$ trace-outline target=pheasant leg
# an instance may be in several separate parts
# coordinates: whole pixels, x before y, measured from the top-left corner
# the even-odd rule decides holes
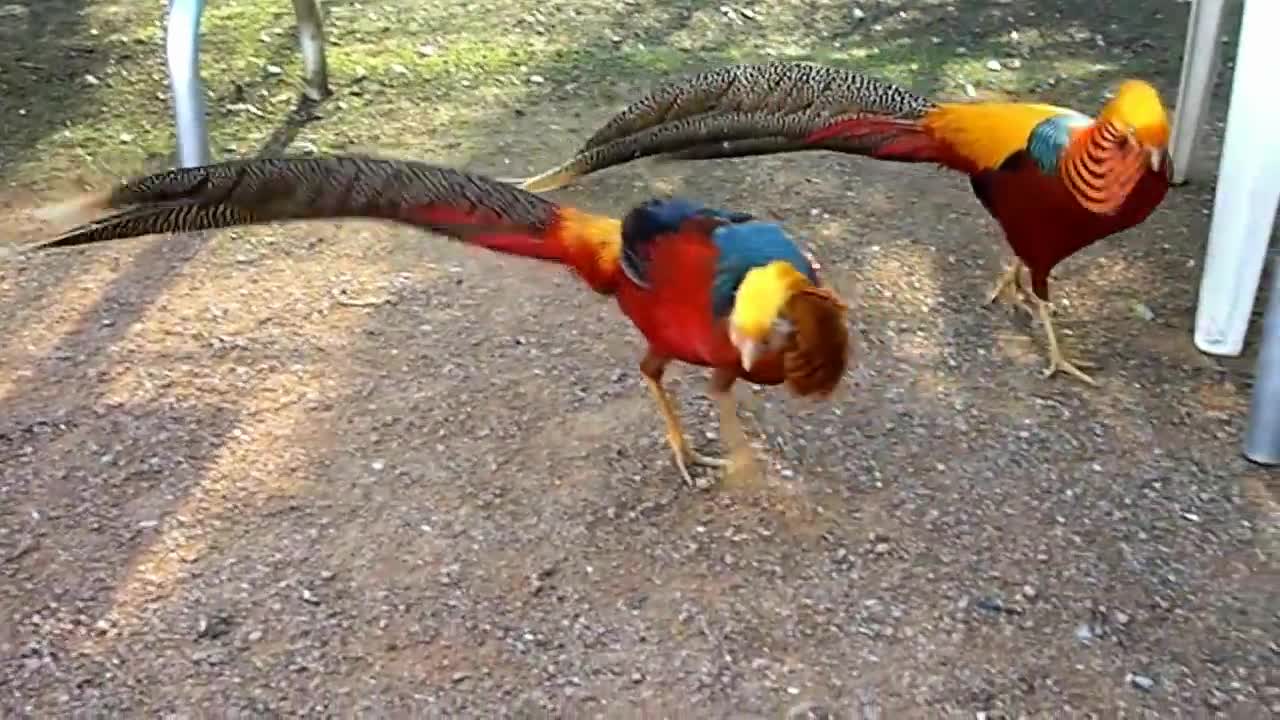
[[[1015,258],[1012,262],[1008,264],[998,278],[995,286],[985,304],[989,305],[999,300],[1005,303],[1015,303],[1033,317],[1037,314],[1032,309],[1028,301],[1029,294],[1022,282],[1022,270],[1025,266],[1020,259]]]
[[[1062,352],[1052,323],[1049,303],[1037,299],[1040,320],[1044,326],[1049,347],[1050,363],[1042,375],[1047,378],[1059,372],[1064,372],[1092,386],[1098,385],[1092,378],[1081,370],[1078,366],[1091,367],[1090,363],[1077,360],[1074,364],[1066,359]]]
[[[715,400],[719,410],[721,440],[730,454],[725,474],[726,480],[744,480],[757,478],[759,474],[752,449],[737,414],[737,403],[730,388],[736,379],[736,372],[719,370],[712,376],[710,394]]]
[[[646,377],[646,381],[663,416],[666,427],[666,436],[673,453],[676,464],[686,484],[692,487],[701,487],[694,480],[688,470],[690,465],[700,465],[710,467],[723,467],[729,464],[727,460],[706,456],[692,450],[689,446],[676,410],[674,402],[659,380]]]
[[[640,362],[640,369],[664,419],[667,439],[673,453],[676,464],[685,483],[691,487],[705,487],[705,482],[701,485],[693,480],[688,467],[695,464],[710,467],[723,467],[729,464],[727,460],[702,455],[692,450],[688,443],[673,399],[662,383],[662,377],[669,359],[656,354],[651,351]]]

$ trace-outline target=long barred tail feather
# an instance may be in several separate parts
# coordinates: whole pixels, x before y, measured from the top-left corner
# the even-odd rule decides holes
[[[867,114],[905,118],[919,118],[933,106],[929,100],[897,85],[850,70],[806,62],[774,62],[763,64],[735,64],[692,75],[660,87],[621,111],[608,121],[582,146],[581,150],[589,150],[631,135],[648,128],[689,118],[731,112],[780,116],[818,114],[833,116]]]
[[[848,70],[809,63],[779,62],[725,66],[669,83],[623,109],[601,127],[569,161],[533,177],[514,181],[527,190],[540,192],[563,187],[579,177],[640,158],[661,155],[676,159],[705,159],[822,149],[873,156],[887,137],[918,131],[917,121],[935,106],[930,100],[891,83]],[[872,130],[858,135],[848,133],[819,143],[808,140],[814,133],[836,122],[865,120],[873,121]]]
[[[44,243],[40,247],[61,247],[157,233],[185,232],[282,221],[327,218],[376,218],[432,227],[431,210],[449,211],[473,225],[512,225],[534,230],[544,230],[554,218],[555,204],[492,179],[425,163],[358,156],[238,160],[191,168],[180,168],[128,180],[103,193],[96,193],[40,212],[51,219],[116,209],[115,213],[72,229]],[[440,230],[450,223],[440,222]]]
[[[619,221],[567,208],[498,180],[427,163],[360,156],[236,160],[199,167],[176,169],[124,181],[106,192],[87,195],[37,212],[48,220],[77,220],[83,223],[34,246],[38,249],[67,247],[159,233],[176,233],[308,219],[369,218],[405,223],[505,253],[569,264],[599,292],[612,289],[620,247]]]
[[[654,160],[659,163],[668,163],[676,161],[689,161],[734,158],[743,158],[764,155],[820,150],[825,148],[817,147],[802,140],[780,136],[773,136],[736,140],[730,140],[693,146],[680,150],[656,156]]]

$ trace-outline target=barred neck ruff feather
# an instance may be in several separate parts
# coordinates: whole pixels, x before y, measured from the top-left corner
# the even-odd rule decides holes
[[[1094,126],[1094,120],[1088,116],[1074,111],[1066,111],[1040,122],[1032,131],[1027,144],[1027,150],[1033,160],[1042,172],[1049,175],[1058,174],[1065,149],[1070,145],[1072,140],[1077,134]]]
[[[832,291],[817,286],[817,275],[810,262],[779,226],[770,223],[750,222],[719,227],[711,235],[720,252],[712,295],[715,314],[727,317],[730,338],[741,354],[743,368],[749,372],[754,362],[765,354],[782,353],[785,381],[796,395],[827,395],[837,386],[847,366],[849,342],[844,317],[846,306]]]
[[[1093,125],[1075,134],[1066,149],[1057,172],[1082,206],[1098,214],[1112,214],[1119,210],[1146,172],[1159,172],[1165,161],[1170,132],[1167,114],[1154,87],[1144,81],[1128,80],[1120,86],[1115,96],[1103,109]]]

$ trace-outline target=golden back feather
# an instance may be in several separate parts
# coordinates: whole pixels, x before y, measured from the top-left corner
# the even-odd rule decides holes
[[[943,103],[926,115],[923,125],[933,136],[948,143],[954,152],[976,165],[975,171],[997,169],[1011,154],[1025,148],[1032,130],[1042,121],[1059,114],[1073,112],[1068,109],[1046,104],[1002,102]]]

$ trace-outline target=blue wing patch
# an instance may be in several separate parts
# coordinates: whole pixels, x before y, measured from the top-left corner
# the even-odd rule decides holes
[[[730,223],[748,222],[754,218],[746,213],[718,210],[681,198],[653,199],[631,210],[622,221],[622,254],[621,263],[624,273],[635,283],[648,287],[647,272],[649,251],[654,240],[664,235],[676,232],[687,219],[700,215],[714,217]]]
[[[774,223],[751,221],[738,224],[721,226],[711,233],[711,238],[720,253],[712,288],[713,312],[719,316],[728,315],[732,309],[737,289],[746,273],[753,268],[781,260],[790,263],[808,277],[814,284],[818,283],[816,272],[805,255],[780,226]]]
[[[1092,124],[1093,119],[1081,113],[1071,112],[1057,115],[1046,119],[1037,124],[1030,133],[1027,145],[1028,154],[1044,174],[1056,174],[1061,156],[1069,143],[1073,130]]]

